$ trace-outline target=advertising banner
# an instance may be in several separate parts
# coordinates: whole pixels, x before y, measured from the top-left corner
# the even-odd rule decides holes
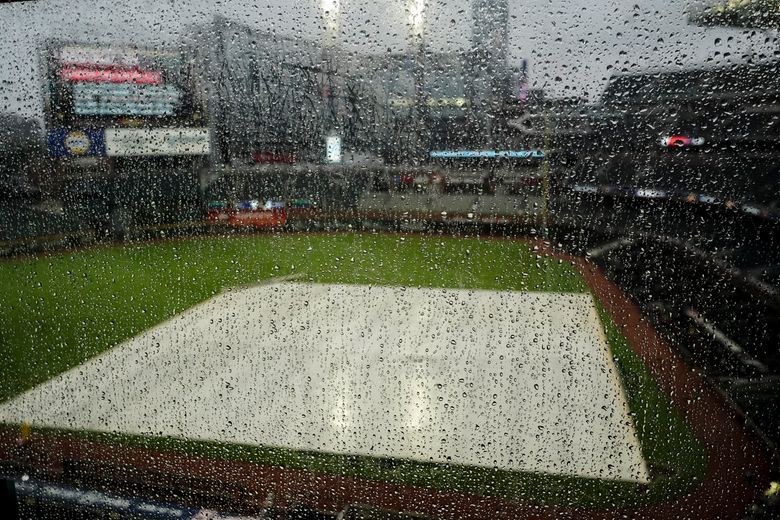
[[[130,70],[126,69],[74,67],[63,67],[60,72],[61,79],[68,81],[72,81],[102,83],[125,83],[148,84],[157,85],[161,83],[161,73],[157,71]]]
[[[179,103],[180,94],[177,88],[171,85],[162,86],[137,84],[104,84],[74,83],[73,88],[73,94],[74,112],[79,115],[124,115],[147,116],[160,116],[173,115]]]
[[[125,126],[125,119],[138,119],[142,126],[187,127],[196,121],[202,121],[203,99],[194,95],[197,91],[192,75],[192,65],[180,49],[148,49],[124,47],[104,47],[76,44],[68,44],[57,48],[58,43],[52,42],[52,59],[47,60],[47,126],[81,128]]]
[[[207,128],[139,128],[135,129],[125,128],[114,128],[105,130],[105,137],[107,156],[161,156],[184,155],[204,155],[210,152],[210,136]]]
[[[48,132],[48,148],[50,156],[55,158],[70,157],[102,156],[106,155],[105,137],[103,129],[83,129],[79,130],[57,129],[53,129]]]
[[[430,151],[428,155],[432,158],[454,159],[459,158],[544,158],[544,150],[534,150],[445,150]]]
[[[122,101],[126,100],[135,101],[175,101],[179,99],[180,93],[178,89],[172,85],[159,86],[155,85],[137,84],[108,84],[74,83],[73,88],[74,99],[101,99],[111,101]]]
[[[286,213],[284,209],[273,209],[271,210],[240,211],[230,214],[228,218],[228,223],[235,227],[250,227],[261,228],[279,226],[283,226],[286,221]]]
[[[83,46],[67,46],[60,49],[59,60],[62,65],[114,66],[119,66],[128,68],[137,67],[139,64],[139,58],[136,50],[124,48],[99,48]]]
[[[98,115],[119,116],[123,115],[134,116],[168,116],[173,115],[175,111],[173,105],[164,103],[110,103],[88,102],[75,103],[74,109],[74,113],[78,115]]]

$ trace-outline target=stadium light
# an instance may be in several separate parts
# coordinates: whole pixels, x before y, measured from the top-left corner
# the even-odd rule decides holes
[[[408,16],[408,20],[410,27],[410,34],[413,42],[417,43],[421,41],[424,33],[426,20],[427,8],[427,0],[407,0],[407,5],[406,9]]]
[[[340,30],[340,22],[341,0],[321,0],[321,8],[325,24],[325,29],[326,45],[334,45],[338,38]]]
[[[336,114],[336,91],[337,85],[334,79],[337,74],[337,61],[336,56],[340,32],[341,0],[321,0],[320,4],[325,24],[325,31],[322,52],[323,92],[327,92],[327,96],[330,107],[329,114]],[[325,162],[330,163],[341,163],[341,138],[337,129],[339,125],[336,116],[326,124],[330,128],[325,137]]]

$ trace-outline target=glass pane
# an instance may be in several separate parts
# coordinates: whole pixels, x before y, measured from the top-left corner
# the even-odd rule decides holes
[[[780,518],[778,471],[780,372],[780,92],[777,1],[608,2],[476,0],[317,0],[129,2],[43,0],[0,4],[0,480],[1,506],[19,518],[639,518]]]

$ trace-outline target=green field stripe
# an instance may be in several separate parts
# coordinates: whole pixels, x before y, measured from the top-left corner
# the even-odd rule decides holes
[[[595,300],[599,316],[605,331],[612,356],[619,371],[631,416],[642,450],[643,456],[649,467],[652,481],[646,490],[646,496],[641,503],[653,503],[666,500],[685,493],[704,477],[707,463],[705,449],[683,417],[653,379],[650,373],[622,335],[600,302]]]

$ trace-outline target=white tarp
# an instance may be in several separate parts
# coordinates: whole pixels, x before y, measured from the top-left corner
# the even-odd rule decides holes
[[[641,482],[650,479],[591,294],[525,292],[284,283],[248,288],[222,294],[170,320],[0,406],[0,422],[29,421],[36,425],[188,438],[350,454],[356,454]]]

